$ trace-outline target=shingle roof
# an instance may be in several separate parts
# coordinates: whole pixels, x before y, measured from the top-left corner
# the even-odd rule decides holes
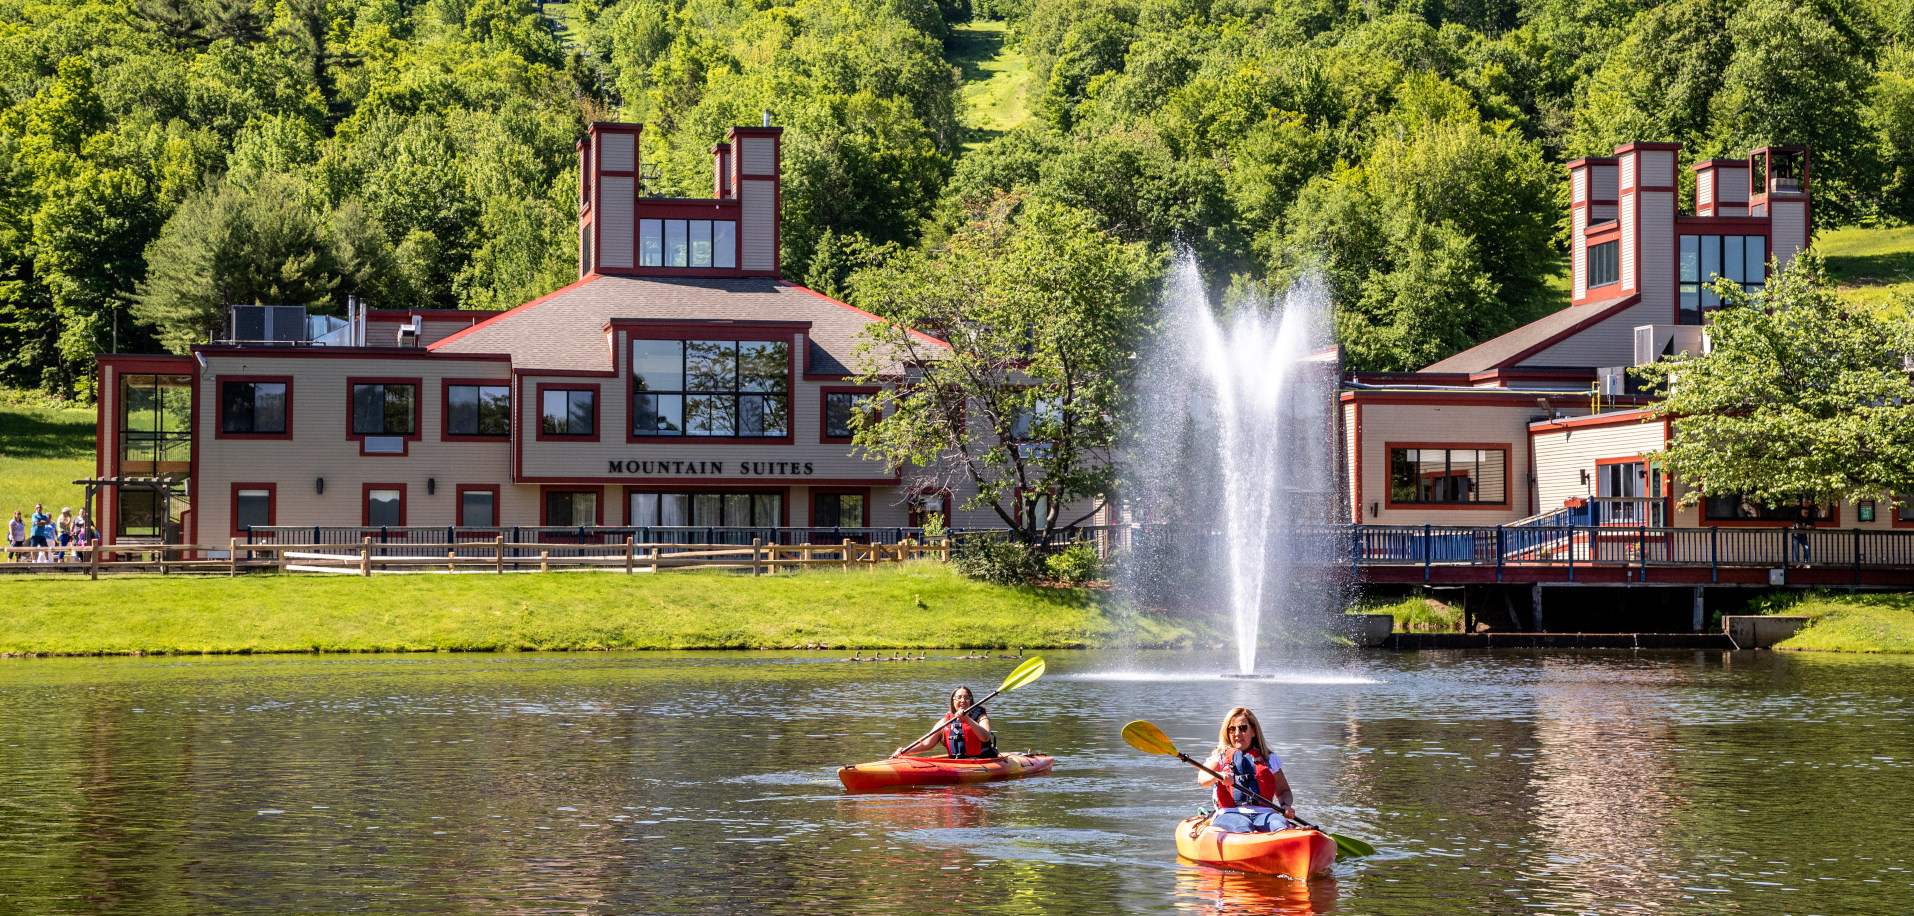
[[[1420,372],[1473,373],[1512,367],[1532,354],[1562,341],[1613,313],[1634,303],[1638,297],[1632,295],[1593,302],[1560,310],[1423,368]]]
[[[831,374],[849,373],[861,330],[878,318],[853,307],[789,283],[765,278],[731,279],[660,279],[594,275],[439,341],[429,348],[440,353],[509,353],[516,369],[608,371],[611,367],[604,329],[608,321],[621,318],[690,321],[728,320],[809,322],[811,326],[807,372]]]

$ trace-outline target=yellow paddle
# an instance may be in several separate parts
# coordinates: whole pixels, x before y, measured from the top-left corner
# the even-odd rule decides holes
[[[1139,720],[1128,723],[1122,730],[1122,736],[1126,743],[1145,753],[1175,757],[1219,779],[1221,775],[1207,766],[1180,752],[1162,730],[1148,721]],[[1366,856],[1376,853],[1375,847],[1361,840],[1323,831],[1337,843],[1339,856]],[[1236,787],[1266,806],[1280,810],[1282,806],[1245,787]],[[1321,831],[1322,829],[1299,818],[1292,819],[1305,827]]]
[[[1045,663],[1041,657],[1032,657],[1015,668],[1006,678],[998,688],[982,700],[977,700],[957,712],[959,716],[966,714],[970,709],[978,706],[1002,693],[1024,686],[1040,678],[1045,673]],[[919,738],[903,746],[908,748],[934,735],[945,723],[941,722]]]

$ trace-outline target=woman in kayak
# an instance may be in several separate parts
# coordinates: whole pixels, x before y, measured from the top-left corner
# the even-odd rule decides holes
[[[940,746],[945,748],[950,758],[994,758],[998,756],[995,746],[989,715],[983,706],[970,706],[975,701],[972,692],[967,686],[959,686],[951,694],[947,712],[938,729],[931,735],[907,747],[899,748],[892,756],[899,757]],[[961,718],[957,714],[966,707],[971,707]]]
[[[1219,745],[1206,762],[1206,766],[1222,775],[1220,779],[1203,772],[1198,775],[1199,786],[1214,786],[1217,814],[1211,818],[1211,826],[1236,832],[1271,831],[1287,829],[1287,818],[1294,816],[1293,795],[1279,758],[1268,750],[1256,716],[1246,707],[1231,708],[1224,720],[1219,735]],[[1248,794],[1245,788],[1281,805],[1280,814]]]

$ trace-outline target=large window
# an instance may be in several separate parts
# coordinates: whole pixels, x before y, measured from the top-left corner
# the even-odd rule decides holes
[[[590,437],[595,435],[596,423],[595,389],[543,389],[541,393],[541,434],[548,436],[567,436]]]
[[[1619,267],[1619,241],[1611,241],[1587,247],[1587,287],[1592,288],[1614,284],[1620,282]]]
[[[508,385],[449,384],[446,390],[446,434],[458,436],[507,436],[510,432],[510,389]]]
[[[633,436],[735,437],[782,437],[789,433],[789,343],[777,341],[637,340],[632,340]]]
[[[190,468],[192,398],[191,377],[182,375],[124,374],[119,377],[119,409],[120,473],[129,476],[158,476],[170,473],[184,474]]]
[[[385,436],[408,436],[416,434],[417,385],[408,383],[360,383],[352,385],[352,407],[351,430],[356,435]]]
[[[1704,519],[1710,521],[1753,521],[1798,522],[1804,520],[1819,522],[1832,520],[1831,507],[1816,505],[1812,500],[1779,500],[1773,505],[1739,494],[1705,497],[1704,502]]]
[[[1897,523],[1914,524],[1914,495],[1904,494],[1896,494],[1894,498],[1899,504],[1895,506],[1893,519]]]
[[[247,435],[282,435],[288,431],[289,384],[283,381],[221,380],[220,385],[220,429],[222,434]]]
[[[1679,290],[1680,322],[1687,324],[1698,324],[1702,311],[1720,307],[1720,298],[1708,287],[1718,278],[1724,278],[1741,284],[1744,290],[1752,292],[1765,284],[1766,238],[1761,236],[1682,235],[1680,239]]]
[[[735,267],[736,237],[734,220],[712,220],[640,219],[640,266],[686,267],[731,269]]]
[[[1507,450],[1497,448],[1412,447],[1390,447],[1389,496],[1391,504],[1507,504]]]
[[[817,527],[863,527],[865,523],[866,499],[864,494],[836,493],[815,493],[813,499],[812,526]]]
[[[594,491],[546,491],[544,525],[563,527],[592,526],[597,524],[598,493]]]
[[[498,491],[496,486],[471,486],[461,485],[456,489],[459,500],[458,513],[458,524],[462,526],[477,527],[489,527],[497,525],[497,511]]]
[[[777,493],[666,493],[634,492],[629,495],[629,524],[634,526],[773,527],[782,525],[782,495]]]

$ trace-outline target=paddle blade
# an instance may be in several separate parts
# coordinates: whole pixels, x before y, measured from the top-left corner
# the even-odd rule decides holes
[[[1178,752],[1173,743],[1158,727],[1148,721],[1138,720],[1125,725],[1121,734],[1126,743],[1144,753],[1175,756]]]
[[[1010,691],[1033,682],[1042,676],[1045,671],[1045,663],[1041,657],[1032,657],[1018,666],[1007,677],[998,689],[999,693]]]
[[[1338,848],[1338,858],[1367,856],[1376,854],[1375,848],[1362,840],[1333,833],[1328,835],[1335,841]]]

